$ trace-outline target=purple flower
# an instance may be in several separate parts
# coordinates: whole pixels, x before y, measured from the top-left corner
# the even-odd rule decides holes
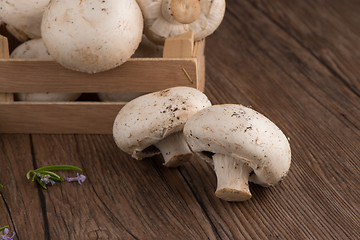
[[[42,184],[46,185],[50,183],[52,185],[56,184],[54,183],[56,182],[50,179],[50,175],[46,175],[38,173],[35,174],[39,177]]]
[[[66,179],[68,182],[72,182],[77,181],[81,186],[81,183],[85,181],[86,180],[86,176],[82,175],[83,174],[79,175],[79,173],[77,173],[77,177],[70,178],[66,178]]]
[[[4,234],[0,235],[0,239],[3,240],[12,240],[14,238],[15,234],[15,232],[12,233],[14,234],[10,237],[8,236],[9,232],[9,229],[7,228],[6,227],[3,231]]]

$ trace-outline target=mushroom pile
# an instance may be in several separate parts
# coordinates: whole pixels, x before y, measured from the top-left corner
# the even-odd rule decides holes
[[[222,21],[225,11],[225,0],[165,0],[35,0],[0,0],[0,23],[4,22],[9,32],[22,42],[29,39],[41,38],[51,58],[66,68],[87,73],[95,73],[110,70],[126,62],[132,55],[136,57],[160,57],[162,52],[162,44],[166,38],[182,34],[190,30],[194,32],[195,40],[199,40],[213,33]],[[128,101],[142,94],[138,93],[125,94],[119,93],[99,93],[100,100],[107,101]],[[33,94],[30,98],[35,101],[43,101],[47,99],[38,94]],[[62,94],[57,94],[63,101],[69,98]]]
[[[0,0],[0,21],[7,23],[6,27],[9,32],[20,41],[25,41],[29,38],[37,38],[41,37],[41,32],[40,27],[43,13],[50,0],[10,0],[12,1],[4,0]]]
[[[195,89],[186,87],[177,87],[141,96],[127,103],[119,112],[114,122],[113,129],[114,140],[119,148],[138,160],[161,153],[164,159],[164,165],[168,167],[178,167],[190,159],[193,153],[210,164],[214,168],[217,178],[217,187],[215,195],[220,198],[227,201],[243,201],[251,198],[249,187],[249,181],[265,187],[273,186],[282,180],[288,173],[291,161],[291,152],[289,140],[277,126],[262,114],[250,108],[240,105],[234,104],[212,105],[206,96],[201,92]]]
[[[48,59],[52,59],[45,46],[42,39],[38,38],[39,39],[33,39],[25,42],[14,49],[10,56],[12,58],[23,58],[21,59],[29,58]],[[19,101],[44,101],[48,102],[65,101],[75,101],[82,93],[15,93],[15,99]]]

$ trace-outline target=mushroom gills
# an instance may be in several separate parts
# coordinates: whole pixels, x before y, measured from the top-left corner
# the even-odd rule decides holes
[[[227,155],[219,154],[214,154],[212,157],[215,171],[217,178],[217,187],[215,195],[220,198],[227,201],[244,201],[250,199],[252,196],[249,189],[248,181],[250,173],[252,170],[247,164],[240,160]]]
[[[185,140],[185,138],[182,132],[178,132],[171,134],[162,140],[155,144],[153,145],[159,149],[164,159],[164,165],[167,167],[177,167],[188,161],[192,156],[192,152],[188,146]]]
[[[152,145],[139,152],[137,152],[137,156],[139,156],[139,160],[143,158],[150,157],[151,157],[160,153],[158,148],[157,148],[153,145]]]
[[[212,159],[212,158],[215,153],[208,151],[203,151],[199,154],[205,155],[203,156],[211,159]]]

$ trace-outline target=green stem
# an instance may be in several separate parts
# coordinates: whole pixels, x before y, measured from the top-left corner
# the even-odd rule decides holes
[[[8,224],[7,226],[2,227],[0,228],[0,232],[4,230],[5,228],[9,228]]]
[[[50,171],[46,171],[42,170],[43,171],[37,171],[37,173],[39,173],[43,175],[50,175],[50,179],[61,182],[61,181],[65,180],[64,179],[55,173]]]
[[[42,183],[38,177],[35,177],[36,181],[45,189],[47,189],[47,187]]]
[[[78,167],[71,165],[55,165],[51,166],[47,166],[39,168],[35,170],[36,172],[43,171],[82,171],[82,169]]]
[[[26,175],[27,179],[30,179],[31,173],[34,174],[35,177],[36,174],[34,170],[32,170],[28,171],[28,173]],[[32,180],[33,182],[34,180],[34,176]]]

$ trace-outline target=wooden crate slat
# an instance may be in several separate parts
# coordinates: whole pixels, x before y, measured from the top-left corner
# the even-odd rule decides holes
[[[197,59],[197,70],[198,82],[197,89],[201,90],[199,91],[204,91],[205,89],[205,58],[204,54],[205,48],[205,39],[201,39],[203,40],[197,41],[195,42],[194,46],[194,50],[192,56],[193,57]]]
[[[52,133],[56,134],[60,133],[65,134],[75,133],[84,134],[112,134],[112,124],[117,114],[125,103],[84,102],[45,102],[41,103],[31,102],[14,102],[12,103],[2,103],[0,106],[0,133]]]
[[[189,32],[169,40],[170,44],[164,48],[169,54],[163,58],[139,58],[131,59],[119,67],[105,72],[90,74],[74,71],[64,68],[53,60],[41,59],[8,59],[7,38],[0,36],[2,50],[0,56],[0,133],[27,133],[70,134],[76,133],[83,134],[111,134],[113,122],[117,114],[125,103],[109,102],[13,102],[13,93],[62,92],[79,92],[83,93],[112,92],[153,92],[176,86],[184,86],[193,87],[203,91],[204,81],[204,69],[199,69],[204,67],[204,41],[200,41],[193,44],[193,34]]]
[[[0,35],[0,58],[7,59],[9,58],[9,47],[7,38]],[[14,95],[11,93],[1,93],[0,91],[0,102],[10,102],[14,100]]]
[[[0,92],[81,92],[149,92],[156,91],[175,86],[187,86],[197,88],[197,62],[195,58],[180,59],[146,58],[142,59],[132,59],[117,68],[104,72],[93,74],[82,73],[66,69],[54,61],[50,60],[20,59],[0,59]],[[192,80],[191,83],[184,72],[184,68]]]
[[[166,39],[164,45],[163,58],[179,58],[177,57],[184,58],[191,57],[193,53],[194,47],[194,35],[192,31],[190,31],[181,35],[172,37]]]

